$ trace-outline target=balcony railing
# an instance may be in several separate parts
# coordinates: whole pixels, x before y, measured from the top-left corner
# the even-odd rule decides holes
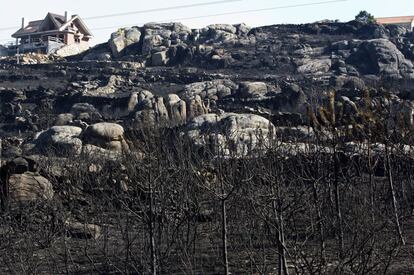
[[[47,53],[51,49],[55,49],[64,45],[64,40],[62,39],[51,36],[48,36],[48,37],[23,40],[20,42],[19,49],[21,52],[32,51],[42,50],[42,51],[46,50]]]
[[[21,41],[21,45],[33,44],[36,45],[36,44],[43,45],[47,45],[48,42],[64,43],[64,41],[63,39],[51,36],[47,36],[49,37],[37,38],[26,39]]]

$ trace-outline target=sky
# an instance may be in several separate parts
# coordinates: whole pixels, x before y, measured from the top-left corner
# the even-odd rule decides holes
[[[91,30],[94,36],[92,44],[102,43],[108,40],[112,32],[116,31],[119,27],[132,26],[140,26],[147,22],[165,22],[178,21],[192,28],[200,28],[215,23],[223,23],[234,24],[243,22],[252,27],[266,25],[290,23],[307,23],[325,19],[338,19],[345,22],[353,19],[359,11],[366,10],[377,17],[414,15],[414,0],[332,0],[338,2],[322,3],[330,0],[232,0],[228,2],[215,0],[170,0],[166,1],[156,0],[147,1],[137,0],[48,0],[25,0],[13,5],[11,1],[1,5],[0,14],[0,44],[4,44],[13,40],[10,35],[21,26],[21,18],[25,17],[25,22],[42,19],[46,16],[47,12],[51,12],[63,15],[66,10],[69,15],[78,14],[82,18],[94,17],[98,16],[172,7],[177,6],[200,4],[216,2],[215,4],[134,14],[94,19],[85,19],[84,21]],[[19,26],[13,30],[7,28]],[[251,11],[261,9],[261,11]]]

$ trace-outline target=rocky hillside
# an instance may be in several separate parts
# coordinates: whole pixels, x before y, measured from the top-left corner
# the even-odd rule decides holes
[[[8,254],[5,249],[11,269],[0,269],[0,273],[58,273],[66,268],[67,272],[119,273],[117,266],[125,259],[138,261],[125,268],[125,273],[147,273],[153,268],[169,273],[216,274],[223,271],[212,251],[221,245],[216,228],[221,223],[219,205],[227,205],[222,193],[228,191],[229,203],[243,203],[252,207],[233,208],[229,215],[234,222],[229,230],[233,242],[231,262],[236,273],[273,273],[275,262],[300,274],[327,274],[332,266],[343,269],[333,269],[332,274],[368,274],[373,270],[383,273],[393,252],[391,242],[397,215],[391,216],[390,197],[396,197],[404,207],[400,214],[407,228],[410,223],[412,177],[403,171],[412,171],[411,131],[414,125],[414,34],[403,28],[350,21],[346,23],[321,23],[298,25],[277,25],[254,28],[243,25],[211,25],[202,29],[191,29],[179,23],[156,24],[120,29],[113,33],[107,43],[99,45],[82,54],[64,59],[33,54],[24,56],[21,64],[10,58],[0,59],[0,129],[1,145],[0,198],[2,209],[13,209],[0,218],[14,224],[0,229],[0,239],[16,245],[27,236],[24,230],[35,230],[24,222],[47,231],[46,237],[57,241],[57,246],[36,246],[31,257],[43,263],[49,254],[67,257],[56,260],[60,265],[54,272],[35,269],[19,269],[15,263],[24,249]],[[314,254],[308,257],[304,253],[314,250],[320,237],[332,251],[334,242],[345,235],[345,246],[353,244],[345,258],[322,258],[318,273],[312,273]],[[66,243],[61,237],[69,234],[72,239],[94,239],[93,255],[77,255],[68,263]],[[389,148],[394,143],[399,156],[393,155],[398,179],[403,183],[390,193],[385,192],[392,183]],[[288,248],[280,235],[264,237],[273,232],[286,217]],[[128,226],[144,235],[135,237],[146,252],[129,243]],[[343,191],[344,223],[338,202],[334,208],[333,186],[337,186],[335,199]],[[275,204],[273,182],[282,182],[283,188],[277,195],[281,206]],[[83,240],[71,242],[75,251],[84,251]],[[372,253],[363,268],[364,256],[358,254],[366,249]],[[366,238],[383,236],[368,248]],[[358,224],[371,222],[377,224],[367,231]],[[128,240],[127,253],[115,244]],[[152,229],[159,233],[159,240],[146,240],[147,234],[154,238]],[[13,212],[17,206],[29,204],[37,206]],[[20,232],[16,240],[11,240],[5,232]],[[100,235],[105,247],[112,244],[112,253],[101,249]],[[159,267],[149,266],[150,259],[160,259]],[[159,246],[154,255],[148,253],[150,244]],[[372,210],[371,217],[359,210],[364,207]],[[220,179],[228,184],[214,191]],[[285,249],[298,254],[276,257],[285,253]],[[221,157],[230,162],[216,166]],[[246,232],[251,229],[249,240],[243,239]],[[274,207],[256,213],[268,204]],[[46,229],[38,224],[58,226]],[[411,251],[401,257],[408,261]],[[265,260],[257,261],[255,252]],[[302,241],[304,250],[296,245]],[[91,262],[82,262],[87,257]]]
[[[65,59],[30,54],[22,58],[23,65],[16,65],[14,58],[0,61],[0,132],[2,139],[2,163],[19,156],[38,155],[52,152],[58,156],[79,155],[86,151],[115,156],[128,149],[134,141],[127,138],[128,134],[138,129],[155,126],[178,129],[192,140],[194,146],[201,149],[209,145],[213,140],[222,146],[227,155],[245,156],[253,152],[258,144],[263,145],[257,136],[258,131],[265,136],[274,135],[287,141],[316,137],[307,127],[329,124],[320,107],[326,105],[329,93],[334,92],[337,115],[344,118],[342,125],[360,123],[364,118],[361,111],[369,99],[373,108],[388,108],[391,112],[388,120],[394,126],[402,120],[408,125],[413,126],[414,104],[414,34],[401,27],[368,24],[352,21],[347,23],[320,23],[300,25],[279,25],[251,28],[243,24],[233,25],[211,25],[202,29],[190,29],[180,23],[155,24],[150,23],[143,26],[120,29],[112,34],[108,42],[97,46],[80,55]],[[316,117],[309,115],[316,112]]]
[[[121,29],[111,35],[108,43],[97,46],[81,56],[74,56],[71,60],[26,66],[16,66],[3,60],[1,74],[1,132],[3,136],[21,134],[28,137],[27,129],[33,132],[44,130],[49,126],[122,120],[123,124],[130,126],[148,122],[155,123],[167,121],[173,125],[181,125],[200,115],[211,113],[246,113],[264,116],[280,126],[288,125],[307,125],[307,108],[317,100],[323,99],[325,93],[331,89],[335,89],[337,99],[345,104],[359,106],[362,101],[362,91],[368,88],[383,88],[391,91],[393,104],[411,113],[414,75],[413,63],[414,59],[413,34],[403,28],[392,26],[366,25],[354,21],[347,23],[328,23],[297,25],[276,25],[251,29],[243,24],[237,25],[212,25],[202,29],[192,30],[179,23],[161,24],[147,24],[142,27]],[[29,63],[43,63],[35,60]]]
[[[381,87],[392,92],[391,102],[395,109],[402,110],[407,117],[412,117],[413,112],[414,50],[414,35],[403,28],[392,26],[366,25],[353,21],[348,23],[329,23],[298,25],[276,25],[251,29],[245,25],[212,25],[205,28],[192,30],[180,23],[158,24],[151,23],[143,26],[121,29],[113,33],[107,43],[97,46],[81,56],[77,56],[66,62],[58,61],[47,64],[17,66],[3,61],[0,76],[2,83],[0,88],[1,108],[0,132],[3,137],[19,138],[19,144],[23,144],[37,132],[56,126],[69,125],[86,129],[88,125],[105,121],[118,122],[126,127],[138,127],[146,124],[183,125],[200,115],[228,113],[253,114],[268,118],[275,126],[308,126],[308,109],[325,98],[328,90],[335,89],[337,100],[345,106],[345,110],[352,112],[364,103],[363,91],[373,87],[378,95]]]

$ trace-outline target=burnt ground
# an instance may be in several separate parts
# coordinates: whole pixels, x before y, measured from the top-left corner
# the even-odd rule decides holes
[[[85,55],[47,64],[17,65],[12,60],[0,62],[0,136],[3,140],[1,183],[5,186],[11,165],[19,156],[32,160],[39,167],[33,170],[51,182],[55,196],[51,202],[29,204],[20,209],[3,209],[0,215],[0,274],[148,274],[151,269],[151,252],[149,239],[147,173],[162,176],[155,189],[155,237],[159,274],[223,274],[222,257],[221,201],[198,173],[216,166],[214,157],[203,159],[208,165],[188,162],[175,163],[167,153],[156,157],[164,166],[133,158],[101,163],[102,159],[88,163],[76,156],[65,156],[62,164],[53,157],[28,149],[36,134],[57,124],[87,127],[99,122],[117,122],[129,133],[147,125],[136,121],[136,114],[142,110],[139,104],[131,110],[127,108],[133,95],[148,90],[158,99],[175,93],[190,109],[192,96],[199,91],[188,86],[199,83],[211,85],[203,91],[199,108],[205,113],[222,113],[255,114],[269,119],[276,127],[313,126],[307,110],[326,106],[328,91],[336,90],[337,107],[342,106],[344,115],[355,119],[347,125],[364,125],[362,111],[367,90],[374,107],[391,105],[397,121],[402,114],[413,117],[413,77],[407,64],[414,61],[412,33],[371,25],[350,22],[295,25],[277,25],[252,29],[247,34],[255,43],[214,41],[211,52],[200,53],[193,49],[201,45],[188,41],[183,55],[170,56],[170,62],[164,66],[151,66],[151,56],[143,56],[141,43],[126,49],[121,56],[108,61],[84,60]],[[334,181],[332,158],[316,153],[292,158],[288,153],[278,154],[271,164],[259,165],[247,157],[243,167],[220,174],[236,189],[227,204],[229,269],[232,274],[278,274],[279,252],[277,233],[280,220],[275,216],[273,202],[280,202],[285,223],[288,265],[292,274],[414,274],[413,170],[412,157],[397,150],[404,145],[412,145],[412,121],[395,144],[393,161],[398,211],[406,244],[399,245],[395,230],[390,192],[384,171],[374,179],[375,222],[371,223],[369,212],[370,189],[367,178],[370,168],[366,156],[356,149],[350,153],[360,157],[356,166],[346,162],[340,164],[340,193],[343,206],[345,251],[341,259],[338,249],[338,225],[331,191]],[[100,233],[96,239],[88,233],[73,234],[64,223],[70,218],[88,224],[99,225]],[[298,144],[330,143],[319,136],[310,136],[304,131],[280,137]],[[261,82],[267,89],[258,96],[244,95],[243,82]],[[323,224],[326,238],[325,262],[321,264],[318,224]],[[343,147],[353,142],[366,142],[366,131],[356,135],[344,134]],[[188,110],[182,126],[171,120],[166,128],[182,130],[196,116]],[[126,139],[132,148],[146,148],[143,140],[132,135]],[[281,194],[274,194],[269,178],[278,181]],[[110,50],[106,43],[91,50],[88,54]],[[90,108],[80,114],[74,109],[75,104],[86,104]],[[379,151],[377,170],[384,170],[383,152]],[[73,115],[72,121],[58,121],[59,115]],[[174,139],[167,135],[152,150]],[[318,184],[316,192],[321,201],[314,202],[313,182]],[[126,174],[128,190],[124,190],[121,182]],[[318,126],[323,127],[325,121],[321,111]],[[98,172],[93,171],[99,165],[108,166]],[[312,68],[299,69],[305,64],[315,64]],[[322,213],[321,222],[317,218],[318,206]],[[383,143],[382,136],[372,138]],[[397,63],[404,58],[407,63]],[[197,171],[190,170],[192,164]]]

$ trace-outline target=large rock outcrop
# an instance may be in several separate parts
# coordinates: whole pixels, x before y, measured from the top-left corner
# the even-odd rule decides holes
[[[199,95],[202,100],[206,100],[215,101],[231,95],[233,90],[234,92],[239,86],[232,81],[227,79],[214,79],[216,80],[209,81],[197,82],[186,85],[184,90],[183,95],[186,99],[190,99],[195,97],[195,96]]]
[[[139,42],[141,37],[141,33],[139,29],[135,27],[131,28],[126,28],[120,29],[116,32],[112,33],[109,42],[108,42],[112,53],[114,57],[119,57],[127,47],[134,44]]]
[[[182,124],[186,122],[187,120],[187,114],[186,103],[183,99],[182,101],[179,96],[175,94],[170,94],[166,97],[165,101],[170,121],[174,124]]]
[[[67,45],[61,48],[56,51],[56,54],[61,57],[67,57],[71,56],[78,55],[86,51],[90,48],[89,44],[85,43],[74,43],[76,44]]]
[[[113,151],[117,151],[128,150],[128,145],[124,138],[124,128],[120,125],[115,123],[101,122],[103,123],[98,123],[88,126],[82,134],[82,138],[85,143],[97,146],[106,149]]]
[[[186,123],[190,119],[194,117],[208,113],[209,109],[208,107],[198,94],[192,95],[182,100],[177,94],[169,94],[163,97],[161,96],[156,96],[152,93],[146,90],[142,90],[137,96],[137,103],[135,109],[135,119],[142,125],[168,124],[173,125],[178,125]]]
[[[375,39],[362,42],[357,51],[349,57],[348,62],[355,65],[357,67],[365,74],[379,74],[397,78],[404,76],[414,78],[414,70],[412,62],[406,59],[396,46],[390,40],[381,38],[383,39]]]
[[[202,148],[214,154],[219,152],[226,156],[246,156],[254,153],[260,150],[265,150],[265,147],[270,144],[275,137],[275,127],[270,121],[258,115],[246,114],[225,113],[220,115],[214,114],[208,114],[199,116],[190,121],[187,127],[187,134],[195,146]]]
[[[47,201],[53,199],[54,194],[53,187],[49,180],[35,173],[30,172],[26,172],[22,174],[14,174],[10,176],[8,180],[9,188],[9,199],[12,204],[17,203],[22,203],[42,201]]]
[[[240,96],[244,98],[260,98],[265,97],[268,93],[268,88],[265,82],[243,82],[241,83],[240,84]]]
[[[34,147],[33,149],[37,151],[42,153],[49,154],[49,153],[63,156],[70,155],[77,155],[81,153],[82,147],[82,142],[79,137],[82,131],[81,127],[71,126],[54,126],[46,130],[41,132],[36,135],[32,143],[31,143]]]
[[[150,91],[144,90],[139,93],[138,98],[138,102],[136,108],[135,119],[141,124],[146,125],[144,124],[153,125],[156,123],[161,123],[169,121],[169,114],[166,106],[165,106],[163,97],[154,96]]]
[[[152,52],[159,52],[164,51],[172,45],[176,45],[181,43],[186,42],[191,34],[191,30],[187,27],[180,23],[148,23],[143,26],[144,34],[142,45],[142,54],[148,54]]]
[[[332,64],[331,60],[325,58],[325,59],[305,60],[303,62],[304,64],[299,66],[297,69],[298,73],[303,74],[323,74],[329,72],[330,69]]]

